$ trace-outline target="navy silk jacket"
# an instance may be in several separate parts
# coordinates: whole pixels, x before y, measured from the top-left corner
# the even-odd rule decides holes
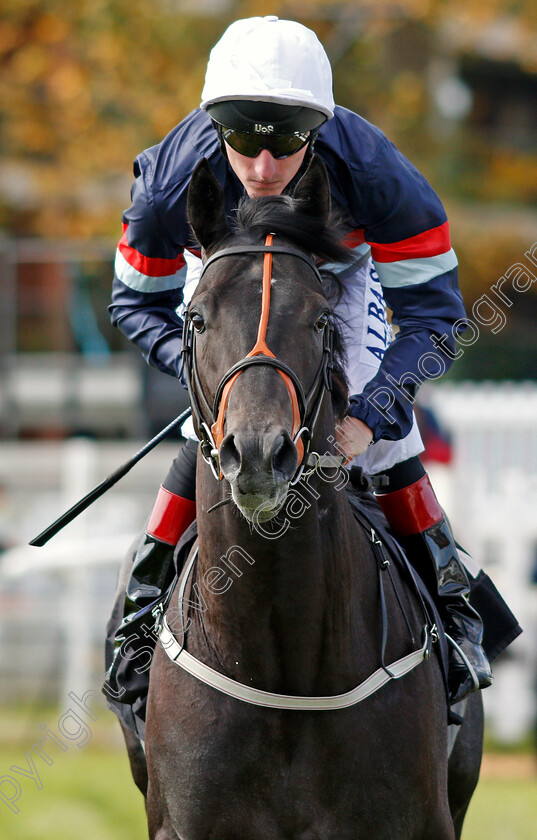
[[[385,353],[377,373],[360,395],[351,395],[349,412],[372,428],[375,439],[399,440],[411,431],[412,407],[419,383],[444,371],[453,360],[456,334],[464,328],[465,313],[457,279],[457,259],[451,247],[448,222],[442,204],[428,182],[379,129],[349,110],[336,106],[335,116],[322,126],[314,147],[328,169],[333,204],[348,222],[345,242],[362,253],[370,248],[376,270],[399,333]],[[131,206],[123,215],[123,235],[117,247],[111,309],[112,322],[132,341],[139,345],[148,363],[176,377],[180,366],[182,322],[176,310],[181,304],[186,271],[184,249],[199,255],[199,245],[195,242],[186,215],[187,191],[193,169],[204,156],[223,188],[230,217],[245,191],[221,151],[218,136],[206,112],[195,109],[158,144],[139,154],[134,164],[135,179],[131,193]],[[389,405],[389,411],[379,411],[378,405]],[[292,190],[301,172],[288,187]]]

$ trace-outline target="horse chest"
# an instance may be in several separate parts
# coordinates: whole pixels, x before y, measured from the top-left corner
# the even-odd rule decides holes
[[[173,768],[173,790],[179,793],[171,800],[167,795],[169,814],[181,840],[196,840],[213,837],[223,840],[242,837],[258,840],[274,840],[286,837],[296,840],[351,840],[371,840],[377,836],[378,814],[393,812],[393,792],[387,785],[394,756],[389,754],[389,744],[367,738],[369,714],[360,722],[361,711],[357,710],[323,714],[287,713],[245,706],[232,699],[202,697],[195,686],[189,703],[192,713],[161,745],[156,745],[160,760]],[[416,783],[411,768],[404,786],[408,796],[402,795],[399,814],[384,819],[382,837],[408,839],[408,834],[400,828],[408,821],[402,813],[416,797],[409,794]]]

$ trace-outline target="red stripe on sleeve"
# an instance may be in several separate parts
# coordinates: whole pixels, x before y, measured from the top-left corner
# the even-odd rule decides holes
[[[155,258],[147,257],[143,255],[128,244],[127,235],[127,225],[123,224],[123,235],[119,242],[118,247],[125,260],[135,269],[146,276],[155,277],[164,277],[173,275],[185,265],[185,261],[182,253],[180,253],[174,258],[169,259],[165,258]]]
[[[343,244],[347,247],[352,249],[357,247],[365,242],[364,229],[355,229],[346,235],[343,239]]]
[[[378,262],[385,263],[416,258],[423,258],[440,255],[449,251],[451,247],[449,228],[449,223],[447,221],[442,225],[401,241],[390,243],[378,243],[370,242],[373,259]]]

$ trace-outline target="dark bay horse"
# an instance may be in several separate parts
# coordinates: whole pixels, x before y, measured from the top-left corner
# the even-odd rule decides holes
[[[227,228],[222,191],[204,161],[193,174],[189,196],[189,219],[204,252],[205,268],[188,313],[193,407],[202,443],[197,472],[198,556],[180,599],[186,606],[181,622],[177,622],[179,596],[176,590],[168,610],[168,642],[157,645],[151,668],[146,731],[146,765],[138,775],[146,798],[150,839],[155,840],[446,840],[459,839],[465,812],[477,780],[481,751],[482,720],[480,696],[472,695],[449,762],[446,695],[435,651],[398,679],[391,679],[381,667],[382,627],[378,561],[368,534],[354,518],[342,481],[335,481],[334,428],[346,404],[345,386],[329,335],[332,328],[330,294],[311,257],[335,261],[345,257],[329,222],[329,186],[323,164],[315,157],[291,197],[255,199],[239,208],[235,229]],[[388,668],[421,652],[425,618],[416,596],[394,564],[383,590],[389,622],[384,661]],[[188,673],[165,652],[171,639],[199,662],[231,680],[229,693]],[[301,699],[346,695],[374,674],[385,684],[361,701],[343,708],[302,708]],[[294,697],[298,707],[270,706],[271,693]],[[237,682],[263,704],[239,700]],[[130,740],[132,767],[144,759]]]

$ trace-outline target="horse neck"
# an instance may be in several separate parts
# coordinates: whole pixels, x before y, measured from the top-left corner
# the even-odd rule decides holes
[[[233,672],[237,663],[251,676],[255,671],[256,685],[273,686],[278,674],[288,690],[307,691],[318,684],[319,670],[328,677],[331,670],[354,672],[358,639],[362,651],[367,652],[368,641],[377,625],[374,613],[376,602],[376,580],[370,553],[362,531],[356,526],[342,485],[315,479],[301,482],[291,489],[286,505],[278,520],[281,524],[270,535],[268,527],[255,529],[229,505],[199,517],[199,560],[197,574],[198,594],[203,595],[202,634],[220,663]],[[226,492],[205,473],[198,485],[198,511],[205,511]],[[377,645],[371,637],[371,648]]]

